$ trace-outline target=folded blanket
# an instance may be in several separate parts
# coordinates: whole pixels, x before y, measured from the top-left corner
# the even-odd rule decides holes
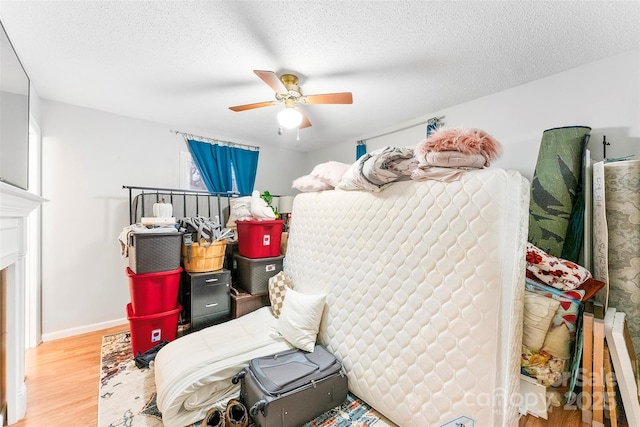
[[[483,168],[486,162],[485,157],[480,154],[469,154],[456,151],[431,151],[433,152],[428,152],[418,160],[418,166],[422,168],[426,166],[444,167],[453,168]]]
[[[412,171],[417,167],[417,162],[413,154],[413,150],[409,148],[388,147],[384,147],[370,153],[366,153],[357,160],[344,174],[341,181],[336,188],[344,190],[364,190],[377,192],[390,183],[409,179]]]
[[[240,385],[233,385],[231,380],[235,374],[248,365],[251,359],[272,354],[292,348],[285,340],[270,338],[269,329],[276,324],[277,319],[272,315],[270,307],[264,307],[258,310],[233,320],[206,328],[189,334],[169,343],[159,351],[155,359],[154,366],[157,397],[157,406],[162,415],[163,425],[167,427],[182,427],[203,419],[210,408],[231,397],[239,395]]]
[[[411,175],[411,179],[418,181],[427,180],[435,180],[445,182],[451,182],[457,180],[461,175],[465,173],[464,169],[455,168],[435,167],[428,167],[424,168],[417,168],[413,171]]]

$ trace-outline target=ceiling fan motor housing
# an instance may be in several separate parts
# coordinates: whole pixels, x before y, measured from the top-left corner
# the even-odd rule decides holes
[[[280,79],[288,92],[287,94],[282,94],[276,93],[276,98],[280,101],[284,100],[285,104],[289,99],[293,99],[293,103],[297,102],[302,96],[302,92],[298,84],[299,80],[297,76],[290,74],[283,74]]]

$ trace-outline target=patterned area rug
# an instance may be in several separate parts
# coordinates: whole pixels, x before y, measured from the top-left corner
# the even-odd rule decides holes
[[[103,336],[101,355],[101,368],[98,409],[98,427],[162,427],[163,425],[156,403],[155,383],[153,370],[145,368],[137,369],[131,353],[130,335],[129,331]],[[354,426],[359,427],[370,426],[379,421],[377,417],[369,406],[353,395],[349,394],[346,401],[341,405],[321,415],[302,427],[345,427]],[[199,422],[189,427],[201,427]]]

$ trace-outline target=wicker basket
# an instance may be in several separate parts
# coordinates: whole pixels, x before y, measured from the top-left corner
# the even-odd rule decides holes
[[[181,251],[184,270],[188,272],[206,272],[220,270],[223,265],[227,241],[219,241],[211,243],[207,248],[204,243],[194,243],[189,246],[182,245]]]

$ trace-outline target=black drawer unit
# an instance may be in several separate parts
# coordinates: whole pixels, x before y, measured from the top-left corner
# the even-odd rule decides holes
[[[183,306],[182,317],[182,323],[190,323],[189,332],[201,329],[208,326],[228,320],[231,316],[230,290],[231,286],[231,271],[224,269],[211,272],[197,273],[182,272],[180,288],[180,302]]]

